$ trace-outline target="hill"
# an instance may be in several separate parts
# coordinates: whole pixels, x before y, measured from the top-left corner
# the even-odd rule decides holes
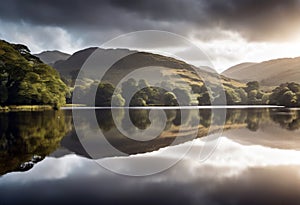
[[[230,78],[236,79],[244,82],[253,81],[258,81],[263,86],[274,86],[278,85],[282,83],[291,82],[295,82],[300,83],[300,57],[295,58],[287,58],[277,59],[266,61],[259,63],[250,63],[240,64],[232,67],[222,73],[224,75]]]
[[[66,79],[70,79],[73,81],[75,80],[79,71],[84,63],[93,52],[97,49],[106,53],[104,54],[113,56],[121,54],[122,55],[129,55],[136,52],[126,49],[103,49],[96,47],[90,47],[85,49],[76,52],[67,59],[65,60],[59,60],[53,64],[53,66],[61,75],[63,77]],[[137,64],[140,65],[143,61],[142,65],[143,64],[147,61],[149,66],[150,63],[154,63],[152,59],[146,58],[139,58],[138,55],[131,55],[133,56],[129,56],[124,59],[120,60],[120,62],[116,62],[116,64],[114,68],[118,67],[122,67],[122,71],[126,71]],[[139,52],[137,53],[141,53],[143,52]]]
[[[219,78],[216,74],[212,73],[207,67],[196,68],[195,66],[188,64],[184,62],[171,57],[145,52],[139,52],[133,51],[126,49],[100,49],[108,55],[124,54],[128,55],[122,59],[118,61],[111,67],[110,72],[106,76],[105,80],[114,84],[116,83],[116,78],[120,78],[120,76],[123,76],[135,69],[150,66],[160,66],[169,68],[169,73],[163,73],[164,76],[175,74],[179,76],[183,79],[190,84],[199,83],[203,83],[203,78],[210,82],[215,83]],[[60,73],[63,78],[68,79],[74,82],[77,76],[77,75],[83,64],[87,59],[95,50],[100,48],[95,47],[91,47],[76,52],[66,60],[60,60],[54,63],[53,67]],[[246,86],[244,84],[221,75],[221,80],[225,85],[229,85],[240,87]],[[199,78],[193,69],[197,69],[200,71],[202,80]]]
[[[57,71],[51,67],[45,64],[37,57],[30,54],[30,50],[24,45],[20,44],[11,44],[3,40],[0,40],[0,106],[13,105],[50,105],[54,107],[58,107],[64,104],[66,95],[69,91],[66,85],[62,81]]]
[[[61,60],[65,60],[69,58],[72,55],[65,53],[61,52],[56,50],[52,51],[44,51],[38,54],[34,54],[34,56],[38,57],[41,61],[42,60],[45,64],[52,65],[57,61]]]
[[[78,72],[86,60],[97,48],[98,47],[89,47],[91,48],[84,49],[76,52],[68,58],[64,60],[63,59],[56,61],[53,65],[54,68],[65,78],[70,79],[68,78],[75,79],[76,77]]]
[[[237,88],[246,87],[244,83],[225,77],[213,72],[209,67],[196,67],[185,62],[174,58],[152,53],[125,49],[99,49],[98,51],[108,58],[114,57],[125,56],[113,64],[105,73],[102,79],[97,79],[95,73],[101,69],[101,62],[107,58],[101,59],[100,63],[93,61],[93,66],[94,72],[88,72],[84,71],[84,76],[77,77],[82,66],[88,58],[98,48],[92,47],[75,53],[66,60],[60,60],[52,66],[59,71],[64,80],[70,87],[74,87],[75,79],[78,85],[74,88],[76,95],[77,103],[82,104],[90,104],[85,100],[90,98],[89,96],[90,88],[99,84],[99,94],[96,101],[97,106],[109,106],[111,101],[117,102],[114,106],[121,106],[125,100],[125,106],[166,105],[176,105],[174,98],[188,99],[181,103],[185,105],[208,105],[212,101],[217,102],[222,99],[221,85],[232,95]],[[137,91],[141,89],[132,99],[124,88],[126,87]],[[113,95],[112,91],[120,82],[121,90],[118,97]],[[142,89],[137,81],[133,80],[132,77],[137,77],[137,79],[144,80],[141,84],[148,85],[148,89]],[[238,93],[233,96],[235,102],[241,102],[240,93]],[[142,68],[146,68],[139,75],[135,71]],[[172,90],[172,93],[167,93],[163,90]],[[94,81],[100,81],[107,84],[100,84]],[[209,97],[209,91],[211,91],[212,98]],[[107,98],[102,96],[110,96],[113,98]],[[68,102],[72,103],[69,98]],[[136,73],[130,76],[131,73]],[[153,86],[151,89],[149,85]]]
[[[222,73],[225,75],[226,72],[226,75],[230,75],[232,73],[238,72],[246,68],[254,65],[258,63],[248,62],[244,62],[246,63],[241,63],[233,66],[231,67]]]

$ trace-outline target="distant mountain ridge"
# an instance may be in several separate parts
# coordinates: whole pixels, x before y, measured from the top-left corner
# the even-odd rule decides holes
[[[86,60],[97,48],[98,47],[89,47],[91,48],[84,49],[76,52],[66,59],[61,59],[57,61],[52,65],[63,77],[68,78],[68,76],[71,76],[76,75],[77,77],[77,73],[82,66],[83,64]]]
[[[202,81],[194,70],[195,69],[199,69],[201,74],[201,78],[208,80],[211,82],[216,83],[219,76],[215,73],[211,72],[208,67],[202,67],[198,68],[185,62],[174,58],[152,53],[139,51],[135,51],[126,49],[104,49],[96,47],[91,47],[76,52],[66,60],[60,60],[54,63],[53,66],[60,74],[64,79],[70,80],[74,83],[79,71],[84,63],[93,52],[97,49],[99,49],[109,55],[121,54],[127,56],[120,60],[115,63],[107,74],[105,80],[114,84],[117,78],[124,76],[135,69],[150,66],[160,66],[170,68],[170,72],[165,75],[178,75],[182,77],[182,79],[190,84],[196,83],[202,83]],[[221,78],[225,84],[232,83],[238,86],[243,86],[244,84],[236,81],[232,81],[228,78],[223,76]],[[177,82],[181,83],[182,81]]]
[[[228,75],[232,73],[237,72],[246,68],[254,65],[258,63],[249,62],[245,62],[243,63],[242,63],[235,65],[231,67],[225,71],[224,70],[224,74],[226,71],[227,76]]]
[[[275,86],[287,82],[295,82],[300,83],[300,56],[295,58],[285,58],[277,59],[266,61],[259,63],[247,63],[241,64],[231,67],[222,73],[224,75],[231,78],[245,82],[252,81],[259,81],[261,85],[266,86]]]
[[[44,51],[40,53],[36,54],[34,54],[35,56],[39,58],[45,63],[49,65],[53,65],[56,61],[63,60],[69,59],[68,58],[72,55],[56,50],[52,50],[54,51]]]

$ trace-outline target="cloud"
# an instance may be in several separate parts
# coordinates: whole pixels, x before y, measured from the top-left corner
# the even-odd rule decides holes
[[[76,48],[80,47],[81,42],[73,38],[72,35],[65,30],[59,27],[47,26],[31,25],[27,23],[23,22],[19,24],[6,22],[0,20],[0,26],[2,30],[0,33],[0,37],[10,42],[17,43],[22,43],[29,46],[30,50],[34,52],[44,50],[42,49],[54,50],[61,49],[71,53]]]
[[[60,27],[66,29],[73,29],[82,34],[95,30],[97,31],[116,30],[124,32],[147,29],[160,29],[174,32],[185,35],[194,30],[206,30],[207,35],[199,35],[200,40],[207,40],[207,36],[214,36],[215,29],[237,32],[250,41],[273,41],[284,40],[292,36],[300,23],[300,8],[298,0],[270,0],[266,1],[252,0],[230,0],[226,1],[212,0],[185,0],[143,1],[131,0],[127,1],[117,0],[95,1],[97,0],[82,1],[78,0],[70,1],[43,1],[31,0],[27,1],[13,0],[0,5],[0,18],[6,21],[18,22],[24,21],[33,25]]]
[[[212,0],[202,0],[198,1],[194,0],[189,0],[185,1],[179,0],[152,1],[147,3],[143,1],[130,0],[125,2],[120,0],[115,0],[111,2],[119,8],[124,8],[129,12],[133,12],[138,14],[142,17],[159,21],[180,22],[184,22],[191,25],[194,28],[199,29],[203,28],[208,29],[220,28],[222,30],[227,30],[240,33],[243,37],[250,41],[268,41],[285,40],[298,32],[292,32],[296,30],[300,22],[300,5],[298,0],[289,0],[285,1],[279,0],[270,0],[266,1],[252,0],[230,0],[226,1]]]

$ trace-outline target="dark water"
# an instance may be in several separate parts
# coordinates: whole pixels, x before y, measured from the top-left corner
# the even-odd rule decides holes
[[[165,110],[165,119],[158,113],[149,114],[149,110],[137,110],[129,110],[130,123],[124,110],[96,110],[96,125],[91,123],[91,114],[95,111],[87,110],[80,110],[75,117],[76,132],[71,111],[23,112],[0,114],[0,204],[58,203],[77,204],[249,204],[300,204],[300,111],[294,110],[262,109],[228,109],[224,122],[209,110]],[[187,146],[191,147],[191,151],[172,167],[156,174],[140,177],[127,176],[117,173],[130,173],[138,168],[150,168],[167,163],[180,155]],[[149,129],[149,135],[159,132],[159,136],[153,139],[141,141],[126,137]],[[199,153],[206,146],[216,146],[213,152],[206,161],[199,160]],[[223,131],[214,144],[204,144],[206,137],[220,132],[223,126]],[[87,134],[100,129],[103,134],[101,138]],[[114,168],[115,173],[100,166],[102,161]],[[109,142],[110,149],[104,142]],[[96,159],[100,164],[96,163],[92,158]],[[140,138],[147,137],[140,134]]]

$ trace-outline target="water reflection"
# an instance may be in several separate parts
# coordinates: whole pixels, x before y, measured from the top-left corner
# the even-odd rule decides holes
[[[260,122],[265,122],[271,120],[276,123],[280,124],[281,127],[288,130],[295,130],[300,128],[300,110],[280,109],[234,109],[227,109],[226,114],[226,118],[225,125],[229,125],[246,124],[248,129],[252,131],[256,131],[259,127]],[[168,122],[166,128],[167,129],[173,126],[187,125],[207,127],[211,126],[212,118],[218,118],[218,116],[212,116],[212,112],[211,109],[203,109],[195,110],[197,109],[177,110],[171,110],[167,109],[169,110],[164,110],[167,116]],[[129,111],[130,121],[139,129],[145,129],[150,126],[151,123],[149,119],[149,110],[145,109],[134,109]],[[97,119],[100,127],[102,131],[108,131],[116,127],[112,115],[112,110],[97,110]],[[126,129],[128,122],[124,120],[124,110],[120,109],[118,112],[117,117],[123,120],[123,128]],[[201,122],[196,124],[192,122]],[[198,116],[194,115],[198,113]]]
[[[107,141],[118,150],[124,153],[124,155],[151,152],[170,145],[179,144],[193,139],[192,132],[196,130],[198,139],[208,134],[209,128],[213,131],[221,128],[218,124],[211,127],[211,121],[213,117],[217,121],[218,116],[212,116],[211,110],[207,109],[185,110],[181,111],[175,110],[165,110],[167,118],[166,126],[159,136],[152,140],[146,141],[137,141],[126,137],[117,128],[112,116],[112,110],[97,110],[96,114],[99,126],[104,134]],[[279,110],[257,109],[228,109],[224,129],[226,134],[228,130],[244,130],[246,136],[247,134],[255,136],[259,134],[256,138],[264,139],[264,135],[269,135],[265,133],[258,132],[260,127],[265,129],[267,126],[270,130],[279,129],[278,134],[272,133],[273,137],[284,139],[285,134],[284,130],[291,130],[286,125],[287,122],[286,118],[293,118],[293,128],[296,131],[300,126],[299,124],[294,123],[295,120],[299,119],[299,111],[293,110]],[[138,129],[145,129],[150,126],[149,115],[149,110],[129,110],[129,114],[131,121],[135,127],[129,127],[128,121],[124,120],[124,110],[114,110],[117,120],[122,126],[122,128],[126,130],[127,134],[133,133]],[[81,145],[74,131],[64,139],[62,145],[73,152],[89,157],[85,150]],[[79,126],[79,130],[97,129],[89,126],[89,114],[82,114],[81,117],[82,124]],[[96,150],[98,158],[109,157],[111,156],[120,155],[115,153],[100,152],[106,148],[96,147],[99,151]],[[242,132],[234,135],[242,139],[244,135]],[[177,143],[174,143],[174,138],[178,139]],[[297,134],[290,133],[295,137]],[[89,141],[98,139],[87,139]],[[179,134],[179,129],[183,131]],[[87,112],[86,110],[81,113]],[[154,119],[158,121],[160,119]]]
[[[167,171],[149,177],[131,177],[121,176],[110,172],[100,167],[92,161],[75,155],[70,155],[57,159],[47,158],[33,169],[23,175],[16,173],[7,175],[0,180],[0,194],[2,202],[11,204],[32,203],[46,203],[50,204],[57,203],[94,204],[158,204],[162,203],[167,204],[247,204],[298,204],[300,184],[299,172],[300,166],[299,151],[271,149],[266,147],[244,146],[227,139],[223,137],[221,145],[214,155],[204,163],[198,163],[188,157]],[[150,153],[130,158],[112,158],[106,159],[123,169],[131,169],[140,165],[141,159],[149,164],[168,160],[168,156],[153,157]],[[178,145],[178,147],[169,147],[174,150],[174,154],[178,153],[178,148],[185,145]],[[201,146],[201,139],[196,139],[196,146]]]
[[[31,168],[36,163],[56,150],[59,146],[62,139],[71,129],[71,118],[66,118],[63,111],[47,111],[43,112],[22,112],[0,113],[0,175],[14,170],[25,171]]]
[[[130,170],[140,166],[152,166],[158,163],[165,163],[175,157],[180,155],[185,146],[193,145],[191,151],[175,166],[161,173],[146,177],[131,177],[121,176],[110,172],[98,166],[89,156],[77,137],[71,122],[71,112],[67,111],[45,112],[25,112],[0,114],[0,161],[0,175],[0,204],[22,204],[26,203],[39,204],[69,203],[84,204],[155,204],[159,203],[184,204],[300,204],[299,194],[300,184],[299,172],[300,168],[300,133],[299,124],[300,112],[296,110],[240,109],[228,109],[224,127],[225,131],[218,147],[211,157],[203,163],[196,162],[199,151],[204,145],[203,140],[206,135],[211,124],[211,119],[218,121],[218,116],[213,116],[210,110],[199,110],[187,110],[180,113],[176,110],[166,110],[167,122],[161,135],[148,142],[135,141],[124,136],[117,129],[116,122],[126,128],[128,122],[124,121],[124,110],[116,110],[116,121],[112,120],[112,110],[100,110],[96,111],[99,126],[104,133],[107,140],[117,148],[128,154],[145,153],[128,157],[112,157],[114,153],[106,153],[98,146],[99,151],[103,151],[101,160],[111,164],[120,170]],[[149,127],[149,110],[130,110],[129,115],[137,129],[144,129]],[[171,155],[163,155],[159,148],[165,147],[172,143],[175,137],[179,137],[183,142],[190,141],[189,137],[191,130],[198,130],[198,138],[190,142],[168,147]],[[79,129],[86,130],[99,128],[91,125],[87,116],[88,112],[83,110]],[[182,135],[178,136],[179,127],[185,130]],[[13,171],[30,169],[26,172],[13,172]],[[34,164],[33,168],[25,163]],[[220,129],[217,124],[213,129]]]
[[[290,110],[274,111],[274,110],[270,112],[270,116],[273,121],[279,124],[280,124],[281,127],[288,130],[295,130],[299,129],[300,125],[300,111],[296,110]]]
[[[71,153],[75,153],[85,157],[90,158],[88,153],[81,144],[71,123],[72,114],[71,111],[48,111],[46,112],[27,112],[5,113],[0,114],[0,175],[13,171],[26,171],[46,156],[50,155],[58,157]],[[116,126],[116,122],[120,123],[127,133],[135,132],[135,129],[145,129],[149,127],[151,123],[149,119],[149,110],[144,109],[140,110],[129,110],[129,114],[131,121],[135,127],[131,127],[132,130],[128,129],[128,121],[124,120],[124,110],[114,110],[116,118],[113,120],[112,110],[97,110],[96,114],[99,127],[104,134],[107,141],[118,150],[124,153],[124,155],[150,152],[174,144],[174,138],[180,139],[175,144],[180,144],[192,140],[193,138],[192,132],[197,131],[197,137],[200,138],[207,135],[209,128],[217,130],[221,128],[217,125],[211,127],[211,122],[213,118],[217,121],[218,116],[212,116],[211,110],[207,109],[178,111],[180,110],[164,110],[167,120],[165,127],[158,137],[149,141],[138,141],[130,139],[123,135]],[[298,137],[300,125],[300,110],[254,109],[228,109],[224,127],[225,133],[230,138],[243,143],[259,144],[279,148],[285,148],[298,149],[300,144]],[[83,110],[80,120],[79,130],[84,130],[99,129],[90,125],[87,111]],[[120,156],[113,153],[106,152],[105,147],[96,147],[98,154],[98,158],[102,158],[116,156]],[[179,129],[183,130],[179,136]],[[155,116],[154,120],[159,121]],[[93,144],[93,139],[89,139]]]
[[[267,146],[272,148],[289,149],[300,150],[300,123],[299,125],[300,114],[299,110],[280,109],[276,109],[264,110],[259,109],[252,112],[248,111],[247,117],[245,121],[245,126],[240,126],[233,128],[233,127],[223,133],[231,139],[243,144],[250,144]]]

